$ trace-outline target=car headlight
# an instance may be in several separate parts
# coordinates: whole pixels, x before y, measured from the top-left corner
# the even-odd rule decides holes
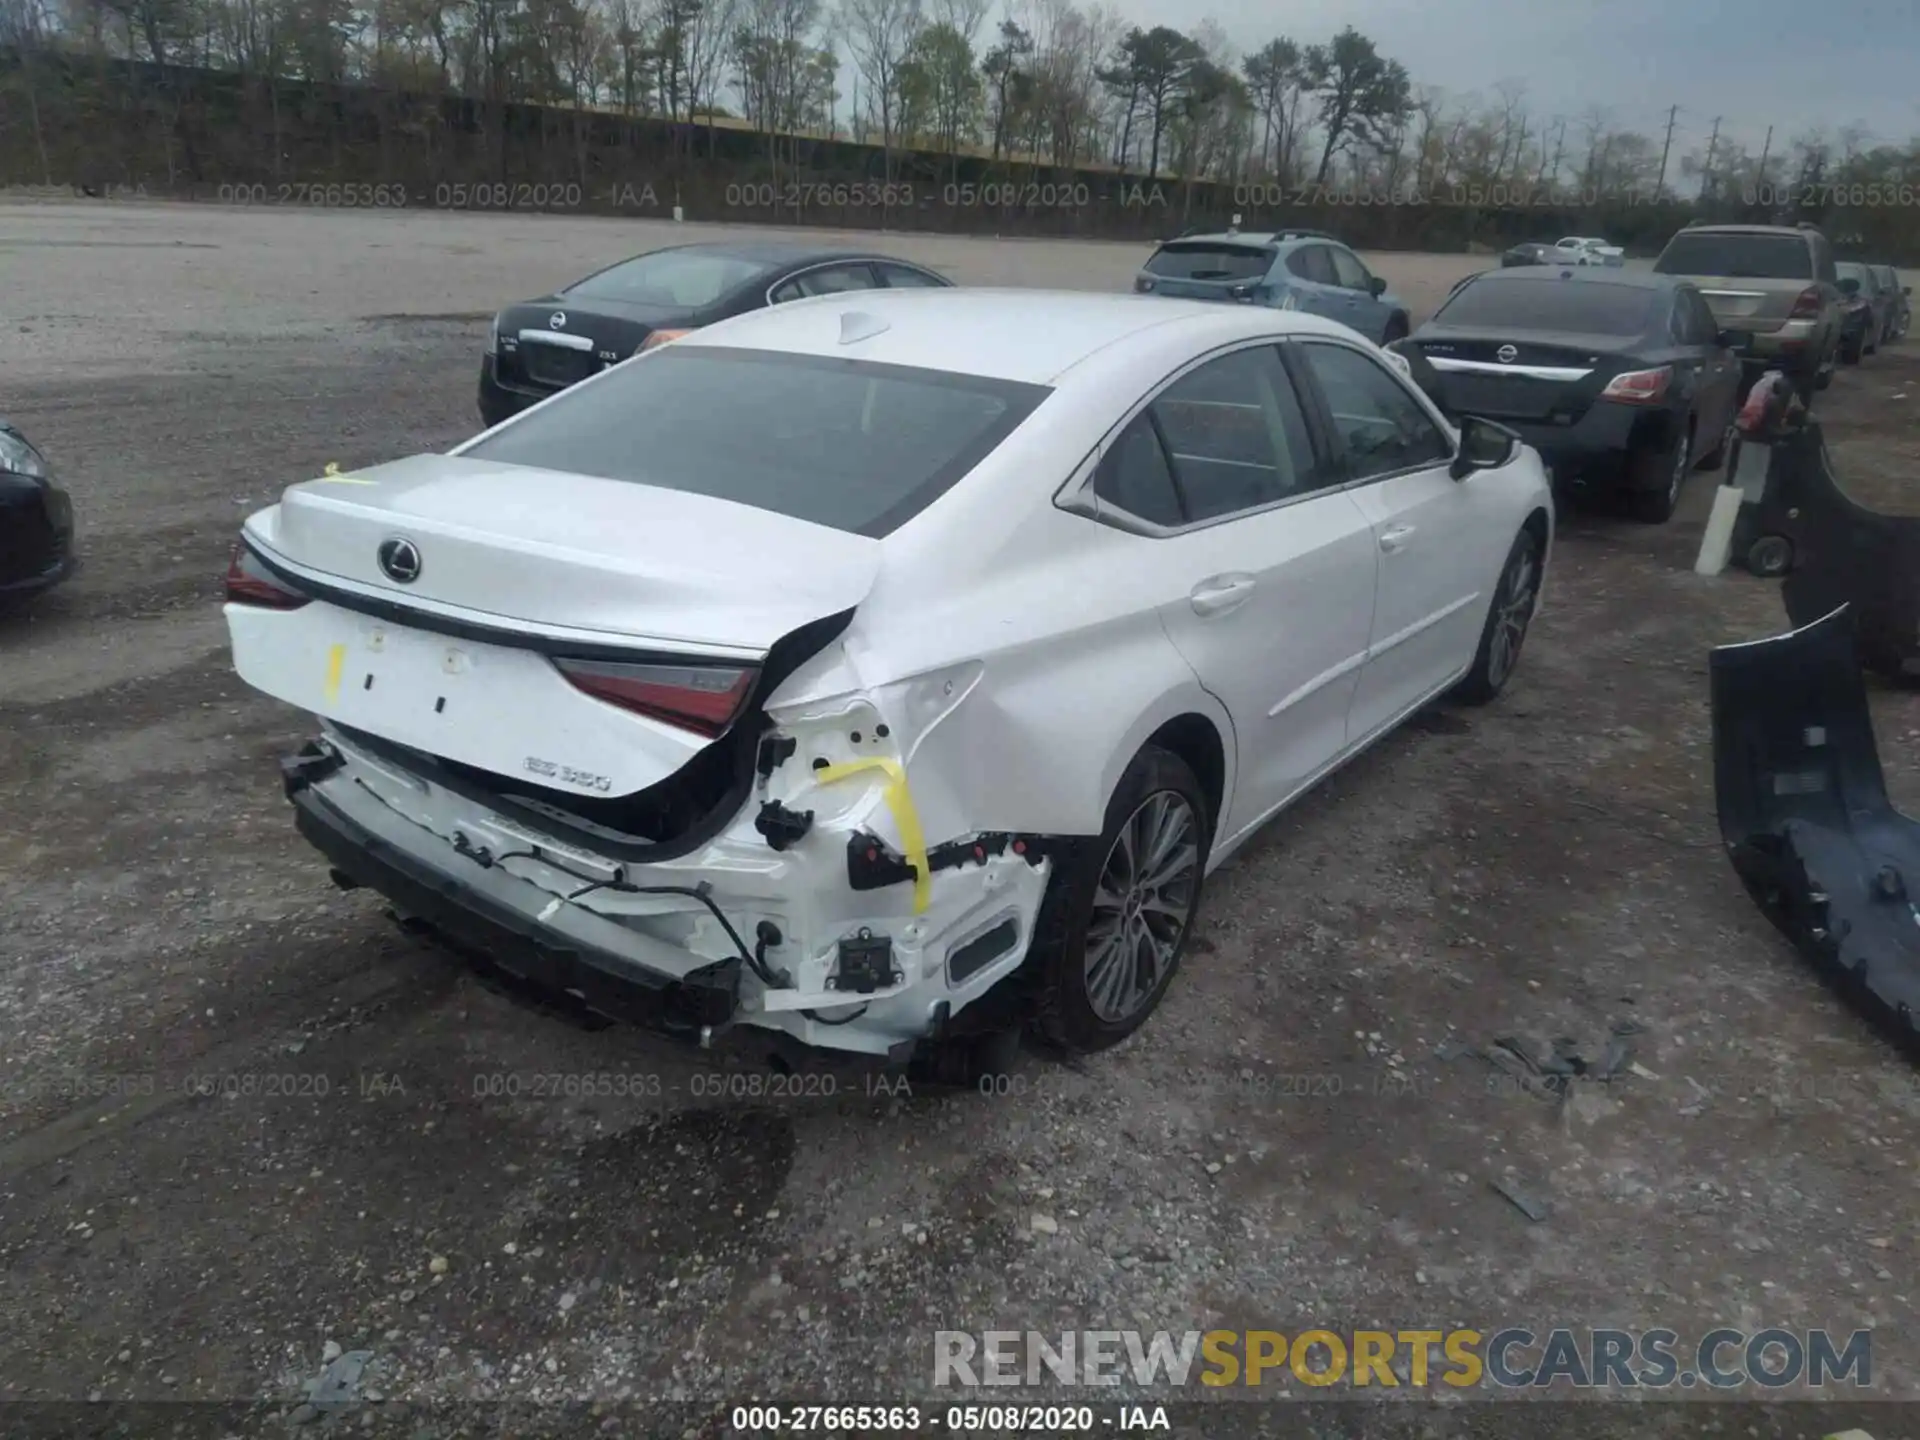
[[[0,471],[43,480],[49,478],[46,462],[39,452],[16,431],[0,425]]]

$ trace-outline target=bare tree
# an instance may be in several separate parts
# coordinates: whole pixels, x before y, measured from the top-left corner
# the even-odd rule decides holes
[[[901,72],[925,23],[922,0],[844,0],[840,16],[852,60],[868,92],[868,104],[876,112],[880,125],[884,180],[892,181],[896,121],[901,104]]]

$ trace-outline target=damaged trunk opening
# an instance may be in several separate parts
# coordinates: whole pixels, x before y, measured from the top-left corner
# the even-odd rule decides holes
[[[1716,794],[1721,830],[1732,863],[1755,902],[1774,925],[1854,1002],[1916,1052],[1915,1015],[1920,1003],[1920,823],[1894,809],[1886,791],[1849,609],[1843,607],[1802,628],[1776,638],[1716,648],[1710,656]]]

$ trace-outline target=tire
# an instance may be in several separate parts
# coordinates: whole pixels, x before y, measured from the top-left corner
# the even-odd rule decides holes
[[[1523,528],[1513,543],[1498,580],[1471,669],[1452,691],[1450,698],[1465,705],[1487,704],[1502,692],[1515,672],[1531,620],[1538,606],[1544,544],[1531,528]]]
[[[1785,575],[1792,569],[1794,554],[1793,543],[1783,535],[1763,535],[1752,542],[1746,553],[1744,564],[1749,573],[1760,578],[1777,578]]]
[[[1038,917],[1031,963],[1034,980],[1033,1027],[1044,1041],[1071,1054],[1090,1054],[1116,1045],[1137,1030],[1157,1008],[1179,968],[1199,910],[1205,866],[1214,822],[1204,790],[1188,765],[1173,753],[1149,744],[1131,761],[1111,798],[1100,838],[1071,850],[1051,879]],[[1173,910],[1137,910],[1138,893],[1126,888],[1127,854],[1151,843],[1154,827],[1163,825],[1162,838],[1177,837],[1177,874],[1154,890]],[[1114,929],[1148,941],[1152,970],[1143,976],[1139,949],[1125,954],[1118,940],[1105,952],[1093,942],[1103,914],[1119,915]],[[1113,892],[1118,881],[1125,913],[1097,902],[1101,895]]]
[[[1842,343],[1839,354],[1840,362],[1849,365],[1859,365],[1865,355],[1864,336],[1863,339],[1846,341]]]
[[[1697,469],[1712,472],[1721,470],[1726,464],[1737,442],[1738,407],[1736,406],[1719,438],[1715,448],[1698,462]]]
[[[1692,468],[1694,421],[1690,416],[1686,426],[1674,443],[1657,451],[1643,451],[1628,462],[1629,491],[1628,504],[1635,519],[1647,524],[1663,524],[1671,519]]]

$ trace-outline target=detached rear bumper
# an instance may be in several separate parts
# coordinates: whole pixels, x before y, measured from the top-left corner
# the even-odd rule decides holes
[[[443,937],[483,953],[504,970],[534,984],[565,991],[610,1017],[691,1039],[731,1023],[737,1010],[741,962],[727,960],[687,976],[656,969],[590,941],[567,939],[470,882],[424,862],[356,820],[314,787],[317,773],[338,762],[312,747],[282,764],[288,796],[295,808],[297,828],[345,880],[386,897],[404,917],[422,922]]]

